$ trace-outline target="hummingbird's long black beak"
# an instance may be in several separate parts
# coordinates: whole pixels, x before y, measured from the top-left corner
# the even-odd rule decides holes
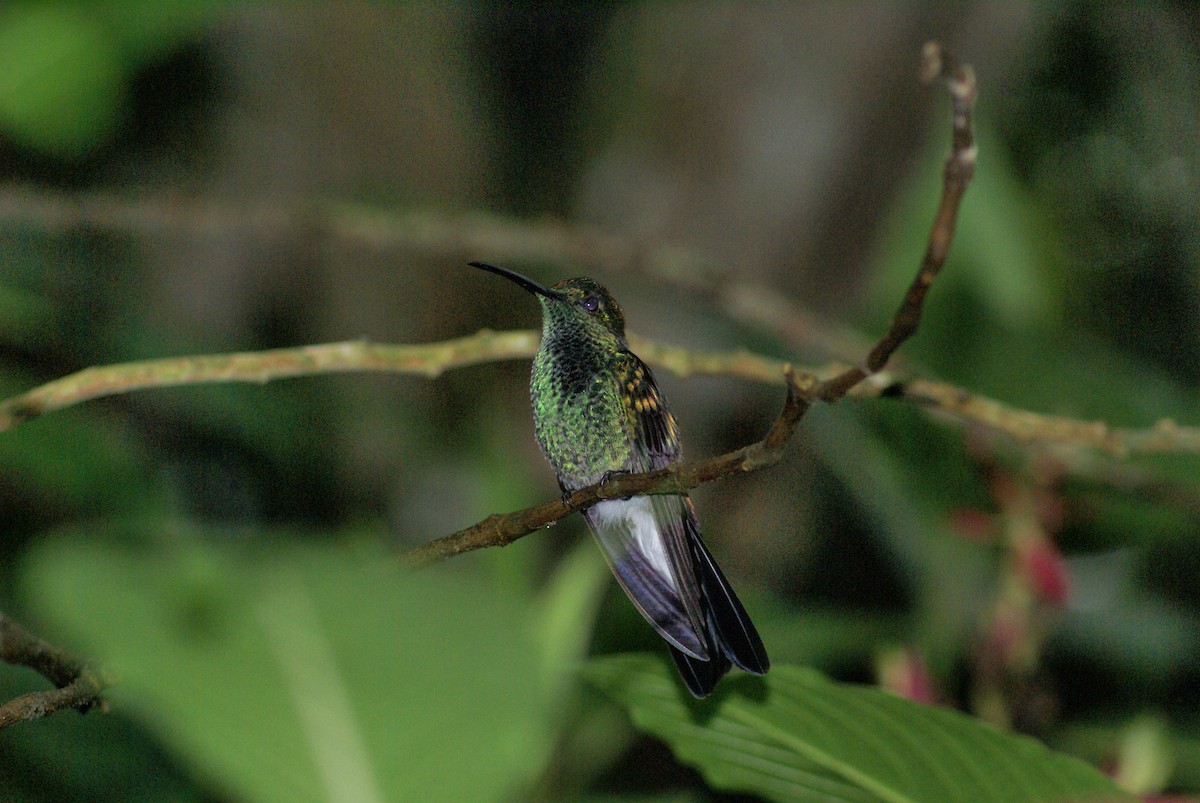
[[[477,261],[468,262],[470,266],[497,274],[510,280],[532,293],[556,300],[565,300],[563,295],[511,270],[486,263]]]

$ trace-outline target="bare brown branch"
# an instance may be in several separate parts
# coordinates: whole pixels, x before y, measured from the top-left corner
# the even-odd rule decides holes
[[[36,671],[52,682],[56,688],[50,690],[27,693],[0,705],[0,729],[19,722],[47,716],[60,710],[72,708],[84,712],[104,704],[101,694],[109,684],[101,675],[79,660],[35,636],[0,612],[0,662],[26,666]]]
[[[484,331],[462,338],[420,345],[392,345],[353,341],[260,352],[171,358],[89,368],[38,387],[0,403],[0,431],[7,430],[28,419],[97,398],[153,388],[206,383],[239,382],[259,384],[278,379],[344,372],[389,372],[435,377],[448,370],[482,363],[531,357],[536,349],[538,334],[530,329],[498,332]],[[1115,428],[1101,422],[1050,416],[1015,408],[946,383],[920,379],[897,382],[880,375],[879,380],[855,386],[848,394],[865,399],[883,394],[910,399],[965,425],[980,426],[1010,435],[1022,443],[1058,444],[1098,449],[1119,456],[1160,453],[1200,454],[1200,429],[1162,420],[1148,428]],[[697,351],[630,336],[631,348],[651,364],[679,376],[727,376],[768,384],[784,385],[785,362],[746,351]],[[837,373],[836,367],[795,371],[796,386],[806,393],[814,393],[820,377]]]
[[[449,370],[477,364],[532,357],[538,345],[538,332],[527,330],[494,332],[485,329],[473,335],[428,344],[406,345],[353,341],[265,351],[166,358],[87,368],[0,402],[0,433],[41,415],[98,398],[149,389],[210,383],[262,383],[287,378],[349,372],[378,372],[403,373],[433,378]],[[696,352],[630,336],[639,354],[679,375],[731,375],[762,382],[782,383],[785,363],[743,351],[725,352]],[[817,381],[811,374],[801,374],[796,382],[807,389]]]
[[[597,268],[647,273],[675,279],[718,273],[721,267],[698,253],[678,246],[645,242],[613,235],[595,228],[547,220],[532,222],[483,213],[433,213],[426,211],[399,212],[356,203],[313,200],[277,201],[240,205],[198,198],[134,199],[108,194],[53,193],[45,188],[0,187],[0,222],[25,226],[50,233],[89,229],[143,237],[191,235],[198,238],[243,235],[266,241],[284,241],[315,229],[322,237],[348,246],[382,251],[432,255],[462,262],[486,253],[498,261],[540,261],[571,265],[594,273]]]

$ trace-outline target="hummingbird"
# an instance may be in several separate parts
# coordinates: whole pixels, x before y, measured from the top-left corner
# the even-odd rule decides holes
[[[530,387],[536,438],[565,495],[615,475],[656,470],[682,459],[678,428],[649,367],[627,347],[623,310],[605,288],[589,278],[568,279],[547,287],[513,271],[482,262],[470,262],[470,266],[498,274],[535,295],[540,304],[543,323],[541,341],[533,363]],[[753,674],[764,675],[770,666],[765,648],[745,609],[702,540],[693,504],[687,494],[655,494],[600,501],[582,512],[618,582],[639,612],[664,640],[687,689],[698,699],[707,696],[733,665]]]

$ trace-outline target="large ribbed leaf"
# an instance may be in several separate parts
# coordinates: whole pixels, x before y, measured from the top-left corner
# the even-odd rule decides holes
[[[120,680],[107,696],[116,712],[133,716],[158,735],[179,761],[231,799],[250,801],[510,800],[542,770],[553,746],[552,696],[544,690],[563,686],[559,676],[573,671],[574,657],[561,649],[538,660],[539,648],[529,631],[529,599],[438,567],[418,573],[398,571],[393,554],[365,545],[271,542],[253,546],[225,540],[180,538],[133,549],[115,537],[94,541],[74,532],[42,543],[24,562],[23,587],[52,632],[99,661]]]
[[[802,801],[985,802],[1112,801],[1133,799],[1093,768],[1076,759],[1052,752],[1036,740],[1004,732],[955,711],[918,704],[872,688],[835,683],[813,670],[790,666],[775,666],[764,679],[741,676],[725,682],[710,699],[700,703],[689,696],[665,662],[647,655],[597,658],[585,668],[586,676],[628,709],[636,725],[668,742],[681,760],[697,767],[714,787],[756,793],[775,800]]]

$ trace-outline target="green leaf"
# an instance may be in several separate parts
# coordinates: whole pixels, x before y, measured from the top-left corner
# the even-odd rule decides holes
[[[1045,218],[1015,177],[1016,171],[1004,158],[1004,146],[983,117],[976,121],[976,141],[981,154],[973,181],[963,201],[944,278],[938,281],[941,289],[931,301],[931,311],[943,312],[947,283],[965,287],[992,319],[1018,330],[1051,323],[1055,312],[1055,291],[1045,265],[1053,256]],[[923,254],[942,189],[939,177],[948,152],[947,142],[939,141],[925,154],[894,201],[893,211],[885,222],[874,259],[876,273],[871,290],[872,307],[882,323],[893,313],[898,299],[902,297]]]
[[[128,111],[129,80],[138,68],[201,32],[204,24],[226,3],[195,0],[128,0],[116,3],[96,4],[70,3],[10,3],[0,10],[0,130],[23,145],[60,159],[81,159],[108,143],[116,135]]]
[[[66,411],[27,423],[0,440],[0,474],[14,478],[26,500],[34,500],[46,510],[64,510],[74,515],[87,516],[153,508],[161,502],[152,476],[139,459],[128,432],[122,430],[94,409]],[[36,382],[29,376],[0,368],[0,398],[9,398],[30,389]],[[46,461],[47,454],[57,454],[59,459]]]
[[[532,613],[533,636],[540,647],[543,675],[547,683],[564,686],[575,677],[581,660],[586,654],[593,632],[585,624],[593,621],[604,592],[610,581],[610,572],[599,551],[589,539],[581,539],[556,568]]]
[[[106,141],[115,129],[125,102],[127,65],[111,33],[81,7],[58,5],[12,5],[0,17],[0,126],[18,142],[60,158],[78,158]]]
[[[969,801],[1112,801],[1133,799],[1100,773],[1077,759],[1057,754],[1031,738],[1006,733],[954,711],[917,704],[872,688],[834,683],[812,669],[789,666],[775,666],[764,679],[742,676],[727,680],[707,702],[690,699],[664,661],[645,655],[595,659],[586,667],[586,676],[628,709],[636,725],[668,742],[681,760],[697,767],[714,787],[756,793],[772,799],[794,801],[892,801],[898,803]]]
[[[137,716],[216,788],[244,800],[504,800],[528,786],[548,761],[555,724],[528,624],[527,600],[438,569],[405,574],[385,550],[278,543],[250,548],[189,538],[137,549],[89,541],[77,535],[42,544],[24,565],[24,589],[56,632],[75,634],[76,650],[99,658],[120,680],[109,696],[114,709]]]

